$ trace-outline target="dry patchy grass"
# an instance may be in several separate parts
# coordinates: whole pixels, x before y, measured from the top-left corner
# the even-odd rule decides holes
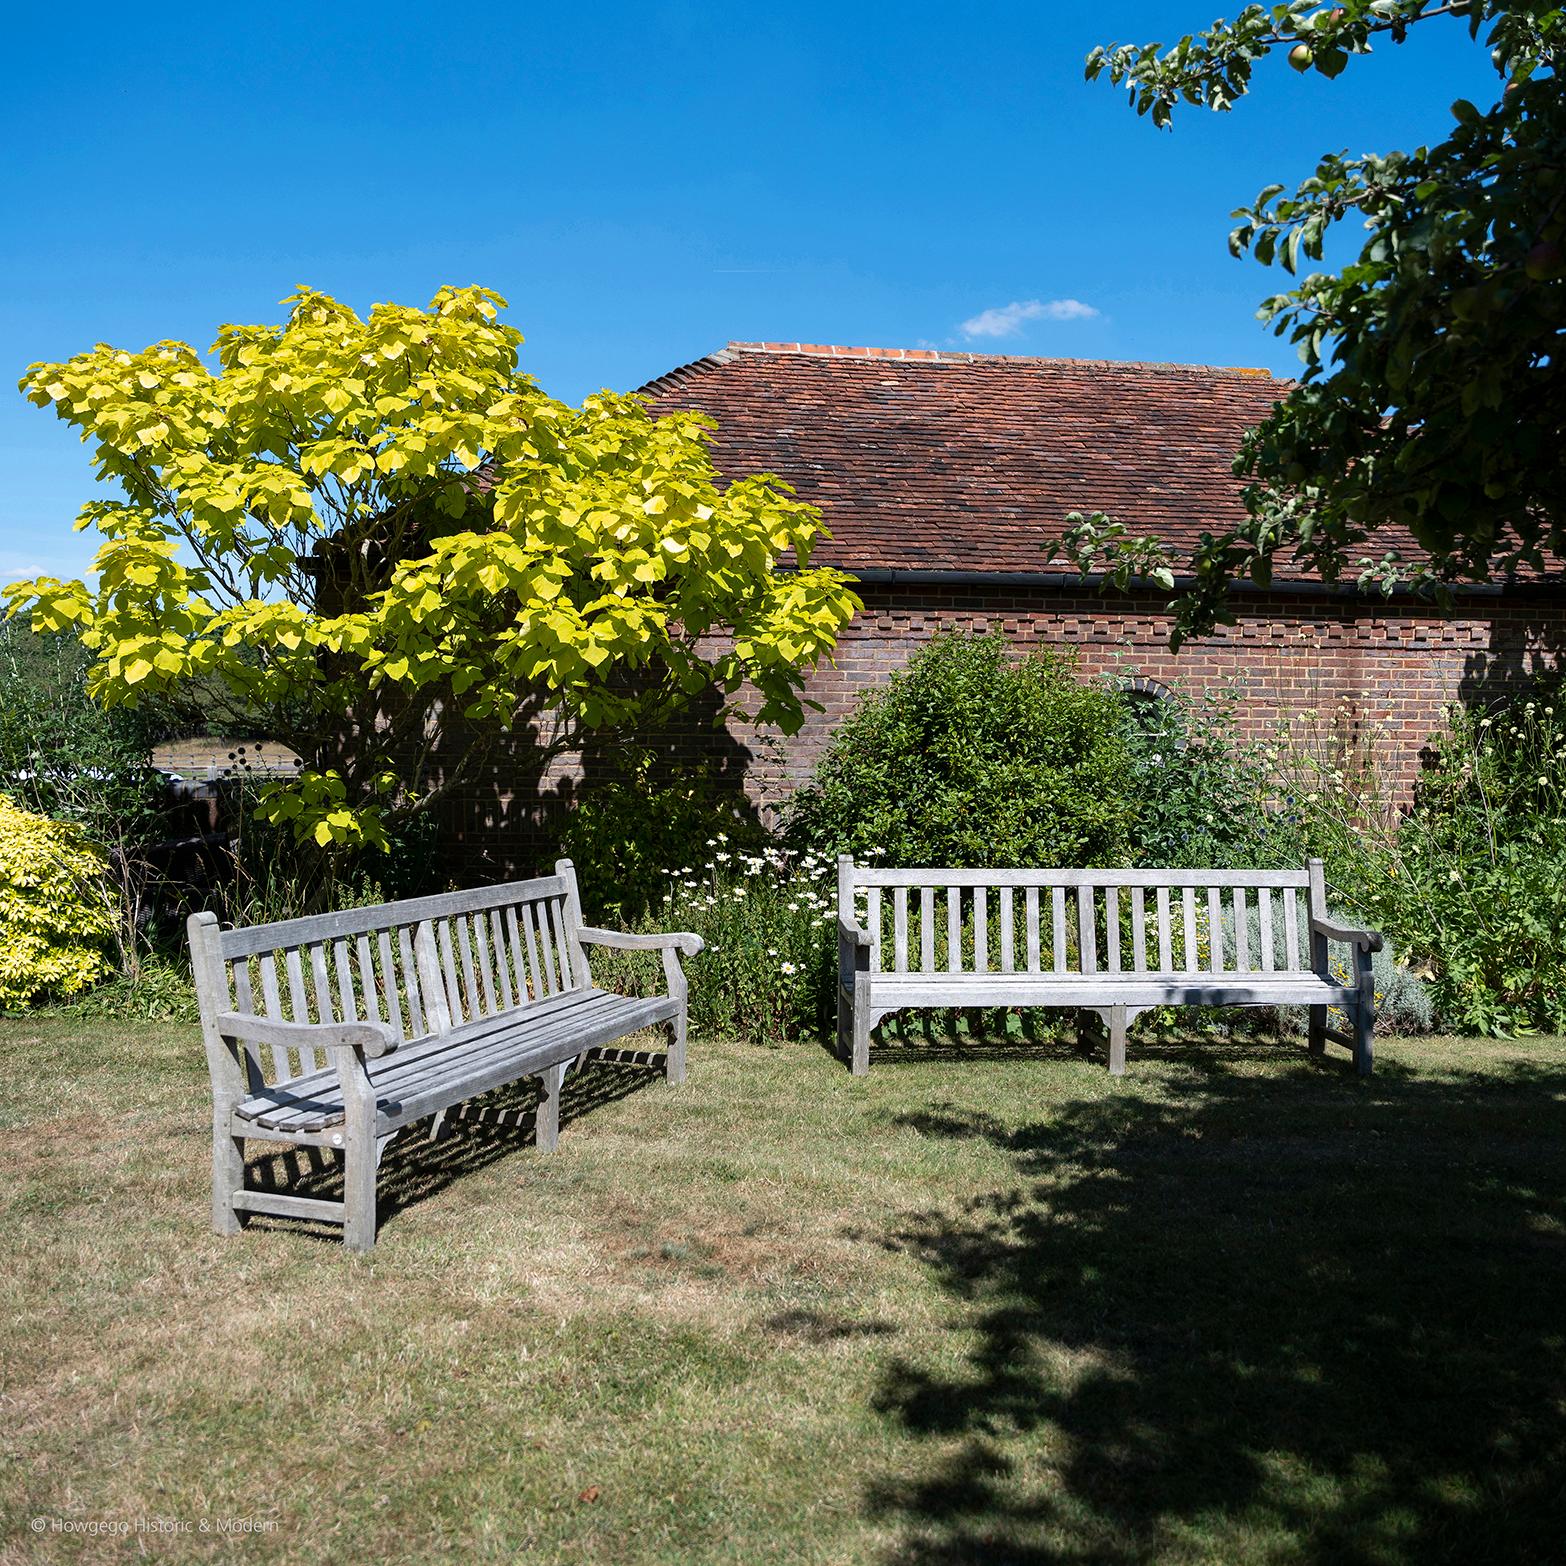
[[[634,1067],[591,1066],[570,1082],[559,1153],[531,1147],[525,1093],[499,1098],[437,1145],[411,1137],[387,1154],[387,1215],[375,1254],[348,1258],[325,1230],[260,1218],[232,1241],[206,1232],[207,1085],[193,1028],[52,1021],[0,1028],[0,1219],[8,1260],[1,1287],[0,1557],[77,1559],[81,1537],[29,1529],[30,1518],[189,1524],[177,1538],[99,1541],[93,1548],[200,1558],[615,1561],[1305,1561],[1559,1558],[1566,1449],[1566,1050],[1559,1043],[1391,1042],[1370,1084],[1283,1045],[1198,1043],[1145,1046],[1122,1083],[1062,1047],[1017,1045],[892,1052],[858,1083],[820,1051],[698,1042],[684,1089]],[[269,1526],[245,1537],[214,1531],[235,1516]],[[276,1166],[279,1177],[329,1185],[331,1174]]]

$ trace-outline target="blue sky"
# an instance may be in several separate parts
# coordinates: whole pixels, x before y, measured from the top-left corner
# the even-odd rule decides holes
[[[1266,61],[1256,94],[1227,117],[1190,109],[1164,134],[1131,113],[1120,90],[1082,81],[1082,57],[1096,42],[1170,39],[1210,22],[1222,0],[1061,5],[648,4],[633,5],[29,7],[11,20],[0,115],[9,154],[0,166],[0,577],[83,571],[92,547],[70,524],[93,488],[86,453],[69,431],[11,390],[26,365],[106,342],[134,348],[168,337],[207,347],[220,322],[279,320],[278,300],[305,282],[366,308],[381,298],[423,304],[441,283],[483,283],[508,296],[528,367],[552,393],[574,399],[601,385],[627,389],[734,339],[956,346],[1035,354],[1261,365],[1288,373],[1293,353],[1254,321],[1255,306],[1282,278],[1226,254],[1227,214],[1268,182],[1302,177],[1322,150],[1376,151],[1439,138],[1454,97],[1494,98],[1494,72],[1460,27],[1439,20],[1330,83]]]

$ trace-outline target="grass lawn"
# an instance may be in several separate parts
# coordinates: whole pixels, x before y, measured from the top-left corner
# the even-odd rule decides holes
[[[264,1218],[226,1242],[208,1232],[209,1098],[197,1032],[185,1026],[13,1021],[1,1026],[0,1560],[71,1559],[121,1552],[255,1560],[894,1562],[1541,1562],[1566,1560],[1566,1047],[1559,1042],[1385,1041],[1371,1082],[1276,1042],[1137,1045],[1122,1082],[1060,1045],[928,1047],[881,1054],[861,1083],[813,1046],[773,1050],[696,1040],[684,1089],[636,1068],[593,1066],[570,1080],[560,1152],[540,1156],[512,1113],[387,1153],[388,1214],[374,1255],[350,1259],[324,1231]],[[164,1519],[190,1531],[106,1541],[29,1528],[34,1516],[82,1525]],[[234,1517],[265,1527],[242,1537],[220,1530]]]

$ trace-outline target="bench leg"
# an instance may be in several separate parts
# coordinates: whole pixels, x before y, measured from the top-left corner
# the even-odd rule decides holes
[[[1109,1007],[1108,1021],[1110,1033],[1108,1051],[1108,1070],[1111,1075],[1120,1076],[1125,1073],[1125,1059],[1128,1018],[1127,1008],[1123,1006]]]
[[[837,1012],[836,1053],[840,1059],[850,1059],[852,1049],[853,1008],[851,993],[839,982],[837,989]]]
[[[377,1230],[377,1199],[376,1188],[380,1149],[373,1134],[359,1135],[356,1128],[350,1123],[345,1154],[345,1180],[344,1199],[345,1209],[344,1246],[350,1252],[368,1252],[374,1248]]]
[[[561,1090],[565,1072],[564,1065],[554,1065],[539,1074],[542,1088],[536,1116],[536,1145],[542,1151],[554,1151],[558,1148]]]
[[[1359,1075],[1368,1076],[1372,1074],[1374,1057],[1373,1043],[1374,1009],[1362,1006],[1356,1008],[1354,1020],[1354,1064]]]
[[[679,1013],[670,1025],[670,1038],[665,1057],[665,1074],[667,1082],[678,1085],[685,1080],[687,1031],[688,1025],[686,1005],[682,1004]]]
[[[1308,1049],[1311,1054],[1321,1056],[1325,1053],[1328,1008],[1324,1005],[1314,1005],[1309,1008]]]
[[[1359,1076],[1370,1076],[1373,1070],[1373,1033],[1376,1016],[1376,1001],[1372,954],[1364,946],[1356,946],[1354,953],[1357,984],[1357,1003],[1354,1008],[1354,1063]]]
[[[214,1231],[222,1236],[240,1233],[243,1221],[233,1204],[233,1194],[242,1188],[244,1181],[244,1138],[231,1133],[231,1110],[226,1104],[214,1109],[212,1218]]]
[[[868,1005],[863,1003],[857,995],[852,1010],[852,1040],[851,1071],[854,1076],[864,1076],[868,1074],[870,1036],[873,1025]]]

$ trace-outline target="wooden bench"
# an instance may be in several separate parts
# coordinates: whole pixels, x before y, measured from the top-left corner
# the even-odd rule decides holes
[[[617,1040],[656,1023],[672,1030],[663,1065],[669,1082],[684,1080],[688,990],[678,957],[703,949],[696,934],[625,935],[583,925],[574,867],[561,859],[551,877],[239,929],[222,930],[211,912],[191,916],[188,931],[213,1095],[213,1223],[218,1233],[237,1233],[245,1214],[255,1212],[340,1222],[348,1250],[367,1250],[376,1240],[376,1175],[385,1146],[399,1130],[431,1116],[438,1136],[447,1109],[528,1075],[543,1084],[535,1125],[538,1147],[551,1151],[557,1144],[561,1086],[568,1068]],[[245,1184],[245,1138],[338,1149],[344,1154],[344,1200],[330,1201],[256,1189]],[[667,994],[631,999],[594,986],[585,949],[591,945],[662,952]]]
[[[1360,1075],[1371,1073],[1375,996],[1370,959],[1383,943],[1380,934],[1337,924],[1327,916],[1322,861],[1312,858],[1301,871],[1118,869],[961,870],[864,868],[839,858],[838,1046],[858,1076],[868,1071],[871,1030],[889,1013],[912,1008],[1072,1007],[1097,1011],[1109,1033],[1108,1070],[1123,1073],[1127,1027],[1142,1011],[1165,1005],[1302,1005],[1310,1008],[1309,1049],[1320,1055],[1329,1040],[1351,1050]],[[1328,946],[1336,941],[1352,948],[1348,983],[1335,978]],[[1346,1011],[1351,1032],[1328,1028],[1328,1006]]]

